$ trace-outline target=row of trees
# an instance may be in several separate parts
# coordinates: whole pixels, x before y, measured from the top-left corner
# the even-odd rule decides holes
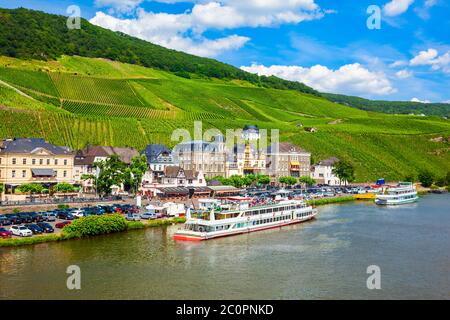
[[[271,181],[270,177],[266,175],[258,175],[251,174],[244,176],[234,175],[228,178],[225,178],[221,176],[216,176],[208,181],[215,180],[219,181],[223,185],[228,185],[233,186],[237,188],[248,187],[263,187],[268,185]],[[285,176],[279,178],[278,182],[286,186],[292,186],[298,183],[304,184],[309,186],[315,184],[315,180],[308,176],[300,177],[299,179],[291,176]]]
[[[440,177],[436,177],[431,171],[427,170],[421,170],[418,175],[417,178],[415,175],[411,174],[407,176],[406,175],[405,181],[412,182],[419,181],[423,187],[430,187],[434,186],[439,187],[446,187],[450,186],[450,171],[444,176]]]
[[[111,194],[113,186],[123,186],[125,190],[135,193],[138,191],[144,175],[147,169],[147,159],[145,155],[140,155],[133,158],[130,165],[125,164],[117,155],[112,155],[107,160],[95,162],[94,167],[99,174],[85,175],[82,176],[82,180],[92,180],[98,194],[103,195],[107,195]]]

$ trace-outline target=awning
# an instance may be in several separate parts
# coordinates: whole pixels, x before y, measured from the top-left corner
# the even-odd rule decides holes
[[[300,162],[296,161],[291,161],[290,164],[292,166],[300,166]]]
[[[37,177],[52,177],[56,176],[56,172],[52,169],[31,169],[32,173],[32,176]]]

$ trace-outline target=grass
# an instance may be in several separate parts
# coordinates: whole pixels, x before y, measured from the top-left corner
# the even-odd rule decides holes
[[[351,161],[355,165],[357,181],[372,181],[380,177],[390,180],[399,180],[408,174],[427,169],[440,177],[450,170],[450,147],[448,142],[432,142],[431,138],[450,136],[450,121],[435,117],[418,117],[403,115],[389,115],[364,111],[337,104],[322,98],[293,91],[262,88],[242,81],[195,79],[184,79],[167,72],[105,60],[63,56],[58,61],[44,62],[29,61],[0,57],[0,78],[33,98],[29,99],[8,88],[0,86],[0,138],[21,137],[42,137],[53,143],[78,149],[90,144],[96,145],[127,146],[143,149],[148,143],[162,143],[172,147],[176,142],[171,140],[171,133],[178,128],[187,128],[192,134],[193,122],[202,120],[204,129],[217,128],[221,130],[241,128],[247,124],[254,124],[267,129],[280,129],[280,140],[294,143],[311,152],[315,161],[333,156]],[[305,132],[298,124],[316,127],[319,131],[313,134]]]

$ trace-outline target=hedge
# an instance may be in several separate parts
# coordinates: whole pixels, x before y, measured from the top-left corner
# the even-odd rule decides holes
[[[83,217],[74,221],[70,224],[64,227],[63,232],[65,235],[70,236],[81,238],[82,237],[99,235],[120,232],[127,230],[128,226],[126,219],[122,215],[118,214],[112,214],[114,215],[109,215],[93,216]]]

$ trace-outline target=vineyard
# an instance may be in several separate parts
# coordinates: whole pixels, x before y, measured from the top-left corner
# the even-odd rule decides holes
[[[184,128],[192,133],[194,121],[202,121],[203,129],[216,128],[221,130],[241,128],[247,124],[255,124],[262,128],[280,130],[281,140],[295,143],[312,153],[315,160],[333,156],[348,160],[355,164],[358,180],[366,180],[381,177],[388,179],[398,179],[424,168],[441,175],[450,169],[450,147],[445,138],[442,142],[431,141],[437,137],[448,137],[450,133],[450,121],[436,117],[422,117],[402,115],[389,115],[364,111],[337,104],[319,97],[288,90],[278,90],[259,87],[243,81],[196,79],[185,79],[166,72],[104,60],[75,57],[62,57],[57,61],[45,62],[22,61],[10,58],[0,58],[0,79],[17,90],[0,85],[0,138],[19,137],[42,137],[53,143],[79,149],[89,144],[119,146],[132,146],[140,150],[150,143],[162,143],[171,147],[178,143],[170,138],[175,129]],[[303,130],[308,126],[317,128],[317,133],[308,133]]]

